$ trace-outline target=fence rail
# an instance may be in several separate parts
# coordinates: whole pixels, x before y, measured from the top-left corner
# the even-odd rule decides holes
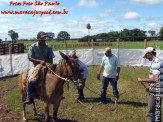
[[[136,38],[141,38],[138,36],[134,36],[132,37],[121,37],[99,38],[91,38],[93,37],[88,38],[88,42],[78,42],[80,38],[67,39],[63,40],[57,41],[55,39],[50,41],[50,40],[47,39],[47,44],[51,46],[53,50],[53,51],[60,50],[65,50],[70,49],[68,50],[77,49],[85,49],[87,48],[102,49],[106,47],[110,47],[113,49],[143,49],[147,47],[147,46],[151,46],[163,50],[163,46],[162,45],[163,41],[163,37],[140,37],[145,41],[135,41]],[[17,43],[9,42],[8,41],[9,44],[8,44],[4,43],[0,44],[0,55],[3,55],[11,53],[11,54],[20,53],[27,53],[30,45],[38,40],[34,40],[36,41],[27,41],[23,43],[21,42],[23,41],[17,41]],[[125,41],[125,38],[131,38],[134,40],[129,41]],[[103,39],[108,39],[108,42],[103,42]],[[11,50],[9,50],[9,45],[10,43],[11,47]],[[109,39],[114,39],[114,41],[109,41]],[[159,38],[159,40],[157,39]]]
[[[24,53],[24,44],[22,43],[1,43],[0,46],[0,55],[12,54],[19,53]]]

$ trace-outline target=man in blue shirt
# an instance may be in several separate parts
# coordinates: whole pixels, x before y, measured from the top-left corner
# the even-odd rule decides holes
[[[106,100],[106,95],[107,89],[109,82],[111,83],[113,90],[113,95],[114,95],[116,99],[115,100],[115,104],[118,105],[119,94],[118,91],[117,86],[117,82],[119,78],[120,70],[120,66],[119,59],[113,54],[112,53],[110,48],[105,48],[104,54],[105,54],[102,59],[102,62],[97,75],[97,77],[100,81],[100,73],[104,70],[103,74],[102,85],[102,90],[101,94],[100,103],[104,103]]]
[[[46,33],[42,31],[40,31],[37,35],[38,42],[37,42],[33,44],[29,47],[28,56],[29,62],[30,60],[33,64],[28,74],[27,79],[27,100],[23,103],[27,104],[31,104],[33,102],[35,95],[35,93],[34,84],[29,83],[29,78],[33,70],[37,65],[38,64],[53,63],[53,58],[55,57],[53,53],[52,48],[45,43],[46,39]]]
[[[84,99],[83,89],[84,89],[86,79],[87,79],[89,74],[87,66],[80,60],[79,61],[77,54],[76,56],[76,51],[73,51],[70,57],[74,58],[79,65],[79,69],[82,70],[83,80],[82,78],[81,82],[76,84],[76,85],[78,92],[77,103],[79,99],[79,101],[83,101],[81,100]]]

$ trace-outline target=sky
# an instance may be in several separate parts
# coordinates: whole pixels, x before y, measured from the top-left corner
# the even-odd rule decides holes
[[[19,34],[19,39],[29,39],[35,37],[39,31],[52,32],[55,34],[55,38],[60,31],[66,31],[70,34],[70,38],[79,38],[88,35],[88,29],[87,31],[86,26],[89,22],[91,25],[90,35],[94,35],[100,33],[107,33],[111,31],[119,31],[125,29],[132,29],[136,28],[147,31],[150,30],[154,30],[158,33],[160,29],[163,25],[163,0],[55,0],[49,0],[39,1],[44,5],[35,5],[36,0],[13,0],[11,4],[11,0],[0,0],[0,38],[3,40],[8,39],[6,40],[11,40],[8,34],[8,30],[13,30]],[[40,15],[40,14],[33,16],[33,14],[2,14],[2,12],[7,11],[59,11],[63,12],[64,10],[69,12],[66,14],[51,14],[53,15],[46,14]],[[34,5],[23,5],[23,1],[27,4],[29,2]],[[52,5],[52,3],[56,3],[56,1],[60,5]],[[20,5],[13,5],[17,2]]]

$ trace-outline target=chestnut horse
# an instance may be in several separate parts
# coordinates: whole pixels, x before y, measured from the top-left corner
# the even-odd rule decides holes
[[[53,120],[56,121],[57,119],[57,114],[61,99],[61,98],[63,95],[63,86],[66,81],[60,78],[53,73],[55,73],[60,76],[64,78],[71,79],[74,81],[78,81],[76,80],[80,78],[78,77],[82,77],[81,73],[79,69],[79,66],[74,59],[67,56],[61,52],[59,50],[59,52],[63,59],[60,62],[57,66],[54,72],[48,71],[44,80],[44,86],[43,91],[40,85],[40,87],[36,87],[35,85],[35,98],[38,99],[42,100],[44,104],[44,109],[45,121],[48,122],[49,120],[49,108],[50,104],[53,104]],[[26,80],[28,72],[29,71],[26,71],[21,74],[19,78],[19,87],[23,104],[23,109],[24,107],[23,114],[23,120],[26,121],[26,117],[25,110],[26,104],[24,104],[24,100],[25,101],[27,96],[26,89]],[[34,114],[37,114],[37,110],[35,106],[35,104],[33,101],[34,110]],[[42,91],[44,95],[40,95],[42,94]]]

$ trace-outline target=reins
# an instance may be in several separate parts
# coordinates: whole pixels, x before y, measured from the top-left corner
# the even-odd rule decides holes
[[[73,82],[74,83],[72,80],[65,78],[61,76],[56,73],[50,68],[46,65],[46,66],[54,75],[63,80],[69,82]],[[65,65],[66,71],[67,72],[69,76],[71,76],[68,71],[66,65]],[[63,69],[62,63],[63,61],[61,61],[58,65],[61,63],[62,69]],[[64,64],[65,64],[65,62],[64,60]]]
[[[55,75],[59,78],[65,81],[70,82],[74,82],[72,80],[62,77],[57,74],[51,69],[48,67],[49,70]]]

